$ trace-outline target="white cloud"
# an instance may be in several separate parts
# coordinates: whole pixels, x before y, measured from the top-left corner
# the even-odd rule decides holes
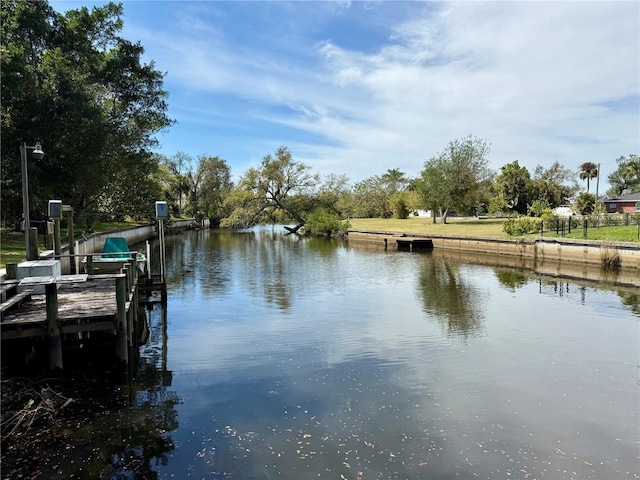
[[[450,140],[471,134],[487,139],[492,145],[493,169],[517,159],[532,171],[538,163],[547,166],[556,160],[575,170],[584,160],[603,162],[603,173],[613,170],[615,157],[640,151],[638,108],[607,109],[606,102],[625,97],[637,103],[640,93],[640,5],[636,2],[458,2],[430,4],[416,3],[413,18],[393,26],[387,44],[374,50],[347,48],[327,36],[320,41],[291,34],[297,40],[289,45],[277,38],[262,43],[244,44],[228,37],[229,33],[203,19],[178,21],[178,25],[189,25],[190,29],[158,31],[143,36],[143,42],[161,70],[169,71],[168,81],[176,92],[197,96],[197,107],[214,109],[220,95],[230,95],[238,104],[236,119],[230,111],[229,125],[237,125],[243,118],[273,129],[273,145],[288,144],[297,159],[306,161],[321,173],[346,173],[353,181],[397,167],[415,176],[426,159],[442,150]],[[304,15],[306,23],[315,4],[304,3],[284,6],[279,13],[295,17],[282,19],[282,25],[294,25],[296,15]],[[356,5],[346,3],[335,10],[352,13]],[[270,142],[263,137],[253,140],[258,149]],[[259,159],[270,150],[257,153]],[[305,135],[320,139],[312,142]],[[188,9],[176,16],[190,14]]]

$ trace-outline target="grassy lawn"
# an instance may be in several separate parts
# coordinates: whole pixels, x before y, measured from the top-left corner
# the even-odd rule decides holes
[[[636,242],[640,242],[639,233],[639,229],[637,225],[630,226],[612,226],[596,228],[589,228],[587,238],[591,240],[613,241]],[[572,229],[571,235],[565,232],[564,238],[583,239],[584,237],[582,228]],[[562,237],[562,235],[558,235],[545,232],[544,236],[555,237]]]
[[[433,224],[431,219],[427,218],[391,219],[384,219],[375,218],[371,219],[350,219],[351,228],[355,229],[410,233],[450,235],[461,235],[506,238],[518,238],[508,236],[502,229],[503,219],[462,219],[450,218],[447,224]],[[639,242],[637,225],[630,226],[589,228],[587,239],[591,240]],[[572,230],[571,234],[565,233],[565,238],[584,239],[582,228]],[[544,232],[543,237],[563,237],[552,232]],[[531,238],[540,237],[540,233],[529,235],[523,238]]]
[[[438,223],[434,224],[432,218],[416,218],[400,219],[362,218],[360,219],[350,219],[351,228],[358,229],[384,231],[408,233],[434,234],[449,235],[462,235],[492,237],[501,237],[506,238],[507,236],[502,229],[503,219],[497,219],[475,220],[449,218],[447,224]]]
[[[25,238],[23,233],[19,232],[3,232],[0,235],[0,268],[4,268],[7,263],[18,263],[26,259],[25,250]]]

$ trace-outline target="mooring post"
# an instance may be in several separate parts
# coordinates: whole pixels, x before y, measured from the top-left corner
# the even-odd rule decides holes
[[[31,227],[27,233],[29,236],[29,243],[30,247],[29,258],[32,260],[38,260],[39,258],[38,232],[36,227]]]
[[[17,267],[18,263],[7,263],[6,266],[6,278],[9,279],[17,279],[17,271],[18,271]]]
[[[45,284],[46,310],[48,337],[48,350],[49,366],[50,370],[63,370],[61,336],[58,321],[57,285],[55,283]]]
[[[138,269],[137,252],[133,252],[131,260],[132,270],[132,284],[133,286],[137,285],[138,275]]]
[[[129,263],[125,263],[121,269],[121,273],[125,274],[126,280],[126,291],[128,292],[131,288],[131,275],[130,277],[131,266]]]
[[[147,239],[146,244],[146,265],[145,267],[147,271],[147,279],[151,279],[151,250],[149,241]]]
[[[75,267],[75,272],[76,274],[80,273],[80,266],[79,245],[79,241],[74,241],[75,247],[75,252],[76,252],[72,260],[73,263]]]
[[[138,326],[139,306],[138,287],[137,281],[132,291],[132,297],[130,303],[130,308],[132,312],[131,316],[132,320],[132,342],[135,353],[138,347],[139,335]]]
[[[61,251],[61,237],[60,220],[55,220],[54,223],[54,255],[56,259],[60,259]]]
[[[64,206],[68,209],[62,208],[67,211],[67,228],[68,242],[69,254],[71,255],[70,262],[70,269],[72,274],[76,274],[78,273],[75,262],[73,260],[74,256],[76,252],[75,245],[74,231],[73,216],[73,209],[70,208],[72,207]]]
[[[127,291],[126,286],[127,278],[125,274],[118,274],[116,277],[116,292],[117,314],[118,327],[116,341],[116,355],[118,359],[124,363],[128,363],[129,358],[128,351],[128,336],[126,312],[126,307]]]
[[[132,271],[131,264],[127,263],[122,267],[122,272],[126,277],[126,298],[128,299],[132,292],[133,285],[132,280]],[[129,347],[131,347],[133,343],[133,330],[132,332],[133,327],[131,319],[131,313],[133,302],[129,302],[129,310],[126,314],[127,339]]]

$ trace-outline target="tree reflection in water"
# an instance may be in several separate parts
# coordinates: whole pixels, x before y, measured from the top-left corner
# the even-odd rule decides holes
[[[465,337],[475,336],[482,333],[484,319],[483,296],[481,291],[465,282],[464,277],[459,273],[461,263],[450,261],[445,257],[425,254],[420,266],[419,277],[419,286],[423,301],[423,307],[425,312],[433,316],[446,330],[450,334]]]
[[[619,291],[618,294],[621,299],[623,304],[628,306],[633,313],[640,316],[640,294],[635,292],[627,291]]]
[[[531,279],[523,273],[512,268],[508,269],[504,269],[496,268],[495,273],[496,277],[500,283],[512,292],[516,291],[516,290],[525,286]]]

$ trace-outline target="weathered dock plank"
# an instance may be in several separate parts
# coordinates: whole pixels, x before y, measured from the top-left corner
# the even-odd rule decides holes
[[[24,287],[44,285],[44,293],[34,291],[30,295],[18,293],[21,297],[6,305],[0,322],[1,338],[3,342],[18,339],[46,339],[49,367],[52,371],[63,370],[63,344],[77,340],[88,340],[96,338],[101,342],[113,342],[116,363],[120,365],[129,364],[130,353],[137,347],[139,340],[139,297],[137,271],[134,263],[133,268],[126,266],[121,273],[91,275],[85,274],[36,277],[23,279]],[[162,291],[166,300],[166,288],[163,282]],[[103,335],[91,335],[98,331]]]
[[[4,312],[14,307],[19,308],[21,304],[27,301],[31,298],[32,294],[32,290],[25,290],[20,292],[3,302],[0,306],[0,314],[4,316]]]
[[[85,281],[73,283],[62,282],[58,286],[58,322],[61,328],[61,333],[68,333],[84,331],[113,330],[117,327],[116,320],[117,309],[116,296],[116,278],[112,275],[89,276]],[[30,299],[23,302],[20,310],[5,311],[1,323],[3,339],[21,338],[46,334],[46,328],[47,316],[45,295],[32,295]]]

